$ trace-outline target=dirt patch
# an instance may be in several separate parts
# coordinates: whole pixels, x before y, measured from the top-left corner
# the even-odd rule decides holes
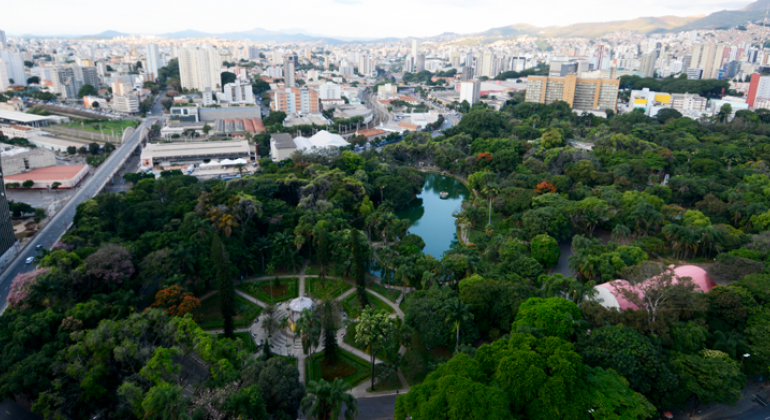
[[[277,286],[262,286],[261,288],[263,292],[272,298],[276,298],[284,296],[287,294],[287,286],[284,284]]]
[[[342,360],[339,360],[333,365],[328,364],[326,360],[322,360],[320,363],[321,366],[322,378],[327,381],[330,381],[336,378],[344,378],[352,375],[356,373],[356,368],[347,363]]]

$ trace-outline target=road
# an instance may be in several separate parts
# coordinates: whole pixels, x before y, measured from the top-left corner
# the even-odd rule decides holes
[[[103,164],[99,166],[95,172],[87,178],[74,195],[48,223],[28,242],[22,251],[0,276],[0,315],[7,305],[7,299],[12,281],[18,274],[34,270],[34,264],[25,264],[25,258],[36,255],[36,246],[41,245],[45,248],[50,248],[62,237],[72,223],[78,205],[83,202],[94,197],[105,180],[114,170],[125,162],[139,141],[142,127],[150,127],[158,117],[152,117],[146,119],[121,147],[115,150]],[[162,108],[157,100],[153,107],[153,115],[160,115]]]
[[[359,414],[356,419],[359,420],[390,420],[394,418],[395,404],[396,396],[385,396],[383,397],[363,398],[357,399],[358,408]]]

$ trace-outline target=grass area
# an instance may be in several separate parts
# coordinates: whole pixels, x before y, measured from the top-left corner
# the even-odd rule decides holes
[[[437,361],[441,359],[451,359],[452,354],[446,347],[441,346],[428,349],[420,340],[419,334],[415,333],[412,336],[412,344],[402,359],[400,367],[406,379],[410,386],[422,383],[427,375],[437,366]]]
[[[106,132],[113,130],[122,130],[129,127],[136,127],[138,120],[106,120],[99,123],[90,123],[82,124],[78,122],[64,125],[65,127],[91,131],[100,132],[100,128]]]
[[[218,295],[216,294],[201,302],[201,304],[194,312],[194,316],[202,330],[209,330],[222,329],[224,326],[224,321],[222,317]],[[260,307],[237,295],[235,297],[236,305],[235,328],[241,328],[249,326],[261,311]]]
[[[343,342],[365,353],[367,352],[366,347],[359,345],[355,340],[356,328],[358,324],[356,321],[352,323],[348,324],[348,328],[343,339]],[[376,356],[377,359],[384,361],[391,362],[392,360],[387,356],[385,351],[379,351]]]
[[[320,275],[320,266],[313,264],[311,264],[306,267],[305,272],[306,275]],[[328,276],[329,269],[327,266],[327,274]]]
[[[292,299],[297,298],[299,293],[299,283],[297,278],[280,278],[277,285],[274,283],[275,279],[265,280],[254,282],[244,283],[237,286],[238,289],[254,297],[259,300],[268,304],[274,304]]]
[[[318,278],[306,278],[306,291],[309,292],[311,296],[319,298],[335,298],[341,295],[354,286],[342,281],[328,278],[325,281],[325,287],[322,287],[322,281]]]
[[[308,357],[306,360],[307,365],[306,370],[307,373],[306,378],[309,380],[315,380],[324,379],[329,381],[335,378],[341,378],[344,382],[348,383],[352,386],[356,386],[370,376],[370,364],[362,359],[342,349],[338,349],[338,361],[333,365],[327,364],[324,359],[325,355],[324,352],[317,353],[312,358]]]
[[[396,289],[389,289],[385,287],[379,283],[372,282],[366,287],[383,296],[392,302],[395,303],[399,296],[401,295],[401,291]]]
[[[355,319],[359,317],[361,312],[361,307],[359,303],[357,293],[353,293],[342,301],[342,304],[345,311],[350,319]],[[395,310],[389,305],[380,299],[368,292],[367,293],[367,297],[370,305],[374,308],[384,310],[389,314],[394,314]]]
[[[271,358],[277,358],[284,359],[288,364],[292,365],[297,366],[298,360],[299,359],[287,356],[273,354],[272,353]],[[260,360],[264,360],[263,350],[260,350],[260,355],[258,359]]]

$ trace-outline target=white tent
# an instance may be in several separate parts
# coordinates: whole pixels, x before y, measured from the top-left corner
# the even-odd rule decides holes
[[[294,139],[295,144],[298,150],[307,150],[315,148],[317,149],[326,148],[336,148],[349,146],[349,143],[341,136],[337,134],[332,134],[325,130],[323,130],[308,138],[300,136]]]

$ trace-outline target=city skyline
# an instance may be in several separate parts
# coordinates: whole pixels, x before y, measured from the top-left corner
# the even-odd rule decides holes
[[[88,31],[73,28],[70,22],[59,17],[74,12],[86,17],[99,9],[93,0],[65,3],[43,0],[40,6],[50,12],[39,16],[33,21],[9,21],[4,24],[8,35],[77,36],[91,35],[109,30],[135,34],[158,35],[188,30],[194,30],[213,34],[248,31],[257,28],[288,34],[297,33],[344,39],[369,39],[391,37],[428,37],[447,32],[469,34],[516,24],[529,24],[542,27],[567,25],[590,22],[604,22],[654,16],[685,16],[703,15],[727,9],[740,9],[753,1],[709,0],[695,4],[687,0],[644,0],[635,8],[629,8],[621,2],[610,0],[587,0],[577,9],[565,0],[557,0],[528,4],[525,9],[502,0],[481,0],[472,4],[458,1],[419,0],[415,1],[397,0],[389,3],[389,8],[379,8],[380,4],[369,0],[323,0],[319,2],[298,0],[292,10],[291,19],[260,19],[260,16],[279,16],[284,12],[280,4],[239,4],[239,16],[255,16],[254,20],[245,20],[231,24],[232,20],[212,21],[210,14],[202,12],[207,5],[193,1],[183,9],[178,9],[174,3],[159,3],[139,0],[134,7],[123,10],[120,21],[98,19],[94,15]],[[27,12],[21,4],[12,3],[3,6],[10,16]],[[468,19],[468,11],[470,7],[480,11],[477,19]],[[357,15],[377,17],[374,19],[351,19]],[[485,10],[495,10],[503,13],[486,13]],[[345,25],[329,25],[336,21]]]

